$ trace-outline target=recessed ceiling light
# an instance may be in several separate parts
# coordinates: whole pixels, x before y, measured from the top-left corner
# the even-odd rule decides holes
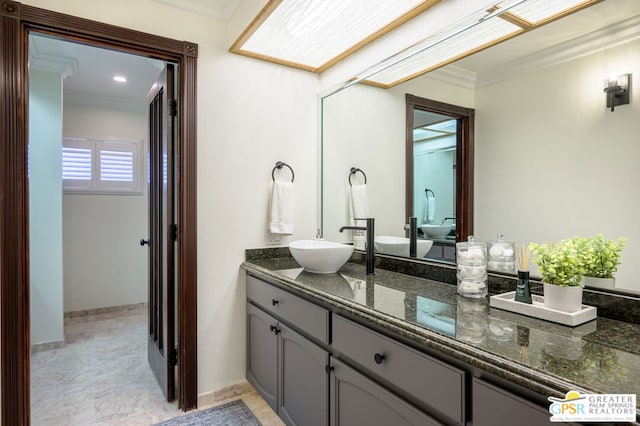
[[[127,81],[126,77],[119,75],[115,75],[113,78],[114,81],[121,83],[126,83]]]

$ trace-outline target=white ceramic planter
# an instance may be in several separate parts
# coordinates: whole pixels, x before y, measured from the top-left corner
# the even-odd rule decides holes
[[[594,277],[584,276],[582,282],[584,286],[592,288],[611,289],[615,289],[615,278],[598,278]]]
[[[544,297],[544,306],[547,308],[565,312],[575,312],[581,309],[582,305],[582,294],[583,290],[581,286],[559,286],[547,283],[543,283]]]

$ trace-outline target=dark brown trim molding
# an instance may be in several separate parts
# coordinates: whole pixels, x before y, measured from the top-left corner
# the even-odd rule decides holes
[[[468,236],[473,234],[473,197],[474,183],[473,179],[474,145],[474,122],[475,110],[406,94],[406,187],[405,207],[407,224],[413,213],[413,131],[414,126],[413,113],[414,109],[424,110],[449,116],[458,119],[458,131],[459,135],[456,153],[456,181],[457,185],[456,202],[456,219],[457,241],[466,241]]]
[[[2,3],[0,21],[1,42],[0,55],[0,134],[0,240],[1,330],[0,335],[1,359],[2,425],[27,425],[30,417],[29,393],[30,389],[29,287],[28,210],[27,173],[26,167],[27,137],[26,116],[27,112],[26,69],[26,43],[20,20],[20,4],[6,1]]]
[[[2,426],[28,425],[30,421],[30,370],[29,265],[28,226],[29,216],[27,166],[28,116],[27,112],[28,86],[27,64],[28,52],[28,34],[32,31],[50,34],[76,41],[175,62],[179,65],[179,177],[178,200],[179,208],[178,306],[179,376],[179,405],[184,411],[197,407],[197,291],[196,198],[196,86],[197,44],[179,41],[54,12],[10,1],[1,1],[0,14],[0,294],[1,321],[0,325],[1,365],[0,384],[2,391]]]

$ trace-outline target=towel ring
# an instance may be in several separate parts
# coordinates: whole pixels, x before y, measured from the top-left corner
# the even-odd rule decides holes
[[[275,180],[275,173],[276,169],[281,169],[286,166],[291,171],[292,177],[291,182],[293,182],[295,177],[295,175],[293,169],[287,164],[281,161],[277,161],[272,171],[272,178],[274,182]]]
[[[429,193],[430,191],[431,193],[433,198],[434,197],[435,199],[435,193],[430,189],[426,188],[425,191],[426,196],[428,199]]]
[[[367,179],[366,175],[362,170],[358,168],[353,167],[350,169],[349,180],[349,185],[352,186],[351,178],[353,174],[359,172],[363,175],[364,179],[364,184],[367,184]]]

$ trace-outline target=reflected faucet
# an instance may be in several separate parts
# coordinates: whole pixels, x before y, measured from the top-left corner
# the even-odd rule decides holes
[[[446,220],[452,220],[455,225],[456,218],[454,217],[446,217],[442,220],[441,225],[444,225]]]
[[[409,242],[410,240],[409,249],[409,257],[417,257],[417,217],[410,217],[409,224],[404,224],[404,230],[409,230]]]
[[[341,233],[345,230],[363,230],[367,232],[366,241],[366,275],[375,275],[375,251],[374,224],[375,218],[354,218],[354,221],[361,220],[366,220],[366,226],[344,226],[339,229]]]

